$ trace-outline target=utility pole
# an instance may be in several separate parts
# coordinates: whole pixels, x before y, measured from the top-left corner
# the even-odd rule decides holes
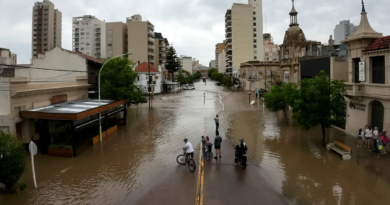
[[[149,100],[149,110],[151,110],[151,86],[150,82],[151,84],[150,71],[150,58],[148,55],[148,84]]]

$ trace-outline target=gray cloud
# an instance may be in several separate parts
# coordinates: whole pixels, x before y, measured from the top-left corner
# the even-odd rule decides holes
[[[160,32],[172,42],[178,53],[198,58],[202,64],[206,64],[215,57],[215,44],[224,41],[224,16],[227,9],[231,8],[232,3],[247,3],[247,0],[125,0],[113,0],[109,1],[103,0],[52,0],[56,8],[60,10],[63,16],[62,29],[62,48],[71,49],[72,37],[72,17],[89,14],[94,15],[98,18],[107,22],[120,21],[124,22],[126,18],[136,14],[141,14],[144,19],[154,23],[156,32]],[[349,19],[357,26],[360,22],[361,0],[295,0],[295,7],[298,12],[298,21],[308,40],[320,41],[326,43],[335,26],[339,21]],[[10,48],[13,52],[17,53],[19,62],[27,63],[31,56],[31,24],[33,0],[13,0],[2,2],[0,9],[0,47]],[[267,20],[263,30],[272,34],[275,43],[281,44],[289,22],[288,14],[291,9],[291,0],[263,0],[263,12]],[[390,28],[386,21],[390,16],[387,8],[390,8],[390,0],[366,0],[365,4],[370,23],[375,30],[389,36]]]

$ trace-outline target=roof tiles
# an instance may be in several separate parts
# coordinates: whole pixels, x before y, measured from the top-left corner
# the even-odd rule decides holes
[[[145,73],[149,72],[149,68],[148,63],[144,62],[142,63],[138,66],[135,68],[135,72],[140,73]],[[159,72],[157,68],[155,66],[151,65],[150,66],[150,72],[153,73],[157,73]]]
[[[386,36],[384,37],[380,37],[372,41],[363,51],[363,52],[377,50],[383,49],[387,49],[390,48],[390,36]]]

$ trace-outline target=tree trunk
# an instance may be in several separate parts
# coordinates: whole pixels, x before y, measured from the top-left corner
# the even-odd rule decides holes
[[[325,146],[325,125],[323,124],[321,124],[322,131],[323,139],[323,146]]]
[[[285,108],[283,108],[284,113],[286,121],[287,122],[288,122]]]

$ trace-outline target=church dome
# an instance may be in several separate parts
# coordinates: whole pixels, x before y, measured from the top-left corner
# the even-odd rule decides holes
[[[300,27],[296,25],[292,26],[290,26],[286,32],[285,35],[284,39],[284,43],[293,41],[297,42],[296,41],[302,42],[306,41],[306,39],[304,33]]]

